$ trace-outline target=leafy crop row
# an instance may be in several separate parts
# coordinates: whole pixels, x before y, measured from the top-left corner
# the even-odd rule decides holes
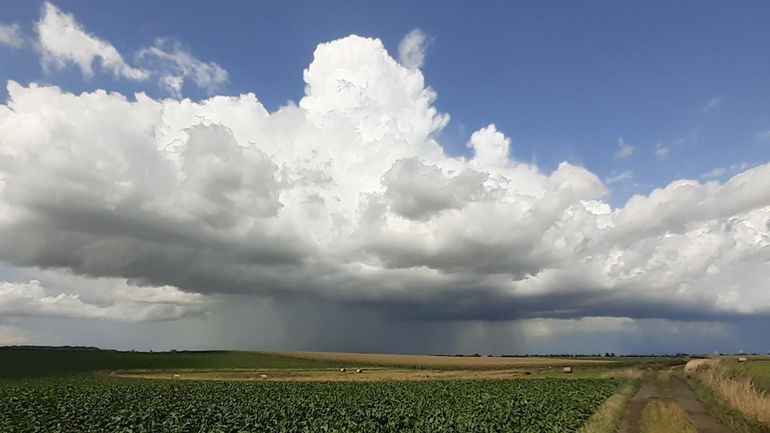
[[[112,381],[83,378],[67,379],[0,382],[0,431],[7,432],[396,432],[572,432],[582,425],[617,387],[617,382],[609,380],[576,380],[554,379],[531,380],[322,383],[267,382],[255,383]]]

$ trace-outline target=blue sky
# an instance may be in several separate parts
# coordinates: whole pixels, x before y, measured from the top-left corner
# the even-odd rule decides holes
[[[203,1],[10,1],[0,3],[0,83],[19,82],[0,93],[0,343],[90,344],[161,349],[178,340],[184,348],[247,348],[519,353],[569,350],[631,352],[768,350],[760,325],[770,323],[770,298],[764,291],[770,258],[770,3],[757,1],[538,2],[238,2],[220,8]],[[412,54],[425,51],[424,63],[414,66],[398,52],[412,34],[418,39]],[[268,329],[257,338],[248,329]],[[260,102],[238,95],[253,93]]]
[[[481,6],[465,2],[254,2],[213,9],[209,2],[106,2],[90,3],[63,1],[57,3],[63,10],[74,14],[87,30],[112,44],[126,54],[151,44],[158,37],[175,38],[199,58],[215,61],[230,73],[223,94],[255,93],[270,111],[302,96],[304,89],[301,72],[309,63],[316,44],[353,34],[380,38],[390,52],[395,54],[400,39],[413,28],[420,28],[431,38],[423,71],[428,84],[438,92],[437,108],[452,115],[452,121],[442,134],[442,143],[450,154],[461,155],[469,153],[465,145],[471,132],[491,122],[512,138],[513,155],[550,170],[563,160],[581,164],[608,180],[630,170],[634,177],[613,184],[613,203],[620,204],[634,192],[646,193],[677,178],[697,178],[719,167],[728,168],[722,178],[730,175],[729,166],[762,162],[770,155],[770,140],[756,135],[770,129],[770,32],[766,31],[770,3],[755,1],[737,3],[711,2],[486,2]],[[44,73],[34,52],[0,48],[0,80],[51,82],[73,92],[106,87],[124,92],[142,91],[164,97],[163,91],[144,82],[139,84],[101,74],[85,81],[74,67],[53,75]],[[2,21],[20,23],[25,34],[32,34],[31,24],[40,14],[39,2],[13,1],[0,5]],[[622,161],[614,157],[620,137],[635,148],[634,154]],[[656,145],[670,149],[667,158],[655,157]],[[207,95],[193,88],[184,95],[198,99]],[[712,99],[720,102],[705,110]]]

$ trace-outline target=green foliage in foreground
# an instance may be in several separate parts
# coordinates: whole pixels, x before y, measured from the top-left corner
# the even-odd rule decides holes
[[[377,433],[386,432],[573,432],[588,420],[601,403],[617,389],[618,381],[589,379],[581,380],[553,379],[473,381],[377,382],[324,382],[310,383],[288,382],[234,383],[210,382],[162,382],[72,378],[67,379],[20,381],[0,381],[0,432],[347,432]]]
[[[101,370],[158,369],[230,369],[234,368],[255,369],[305,369],[338,367],[339,363],[291,358],[259,352],[221,351],[175,352],[160,352],[156,353],[97,350],[30,348],[0,348],[0,378],[41,377],[91,372]]]

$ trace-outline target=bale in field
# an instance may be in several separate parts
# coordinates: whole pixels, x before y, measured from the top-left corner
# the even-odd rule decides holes
[[[260,374],[260,378],[265,379],[268,377],[266,374]]]
[[[695,359],[688,361],[683,370],[687,373],[694,373],[698,371],[705,370],[715,367],[720,363],[721,359]]]
[[[737,361],[740,362],[747,362],[747,357],[738,357]]]
[[[340,372],[344,373],[345,371],[346,373],[346,368],[340,368]]]
[[[179,379],[182,377],[178,374],[173,374],[173,379]]]
[[[356,373],[363,373],[364,370],[362,368],[358,368],[357,370],[356,368]]]
[[[563,373],[571,373],[573,372],[573,368],[570,366],[563,368]]]

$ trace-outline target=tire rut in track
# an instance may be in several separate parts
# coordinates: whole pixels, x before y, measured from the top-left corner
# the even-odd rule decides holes
[[[704,408],[694,395],[691,389],[681,380],[674,380],[671,385],[671,393],[673,401],[679,405],[687,414],[695,426],[699,433],[731,433],[731,430],[726,427],[707,414]]]
[[[621,433],[639,433],[643,410],[647,403],[656,393],[656,388],[652,379],[648,379],[644,381],[639,390],[632,398],[629,404],[625,415],[621,421],[619,431]]]
[[[639,390],[630,401],[628,407],[619,427],[619,433],[640,433],[641,423],[644,408],[651,398],[659,398],[666,401],[673,401],[683,409],[694,425],[699,433],[730,433],[732,431],[707,414],[701,403],[697,400],[690,388],[682,381],[678,379],[673,379],[659,390],[652,378],[645,380]]]

